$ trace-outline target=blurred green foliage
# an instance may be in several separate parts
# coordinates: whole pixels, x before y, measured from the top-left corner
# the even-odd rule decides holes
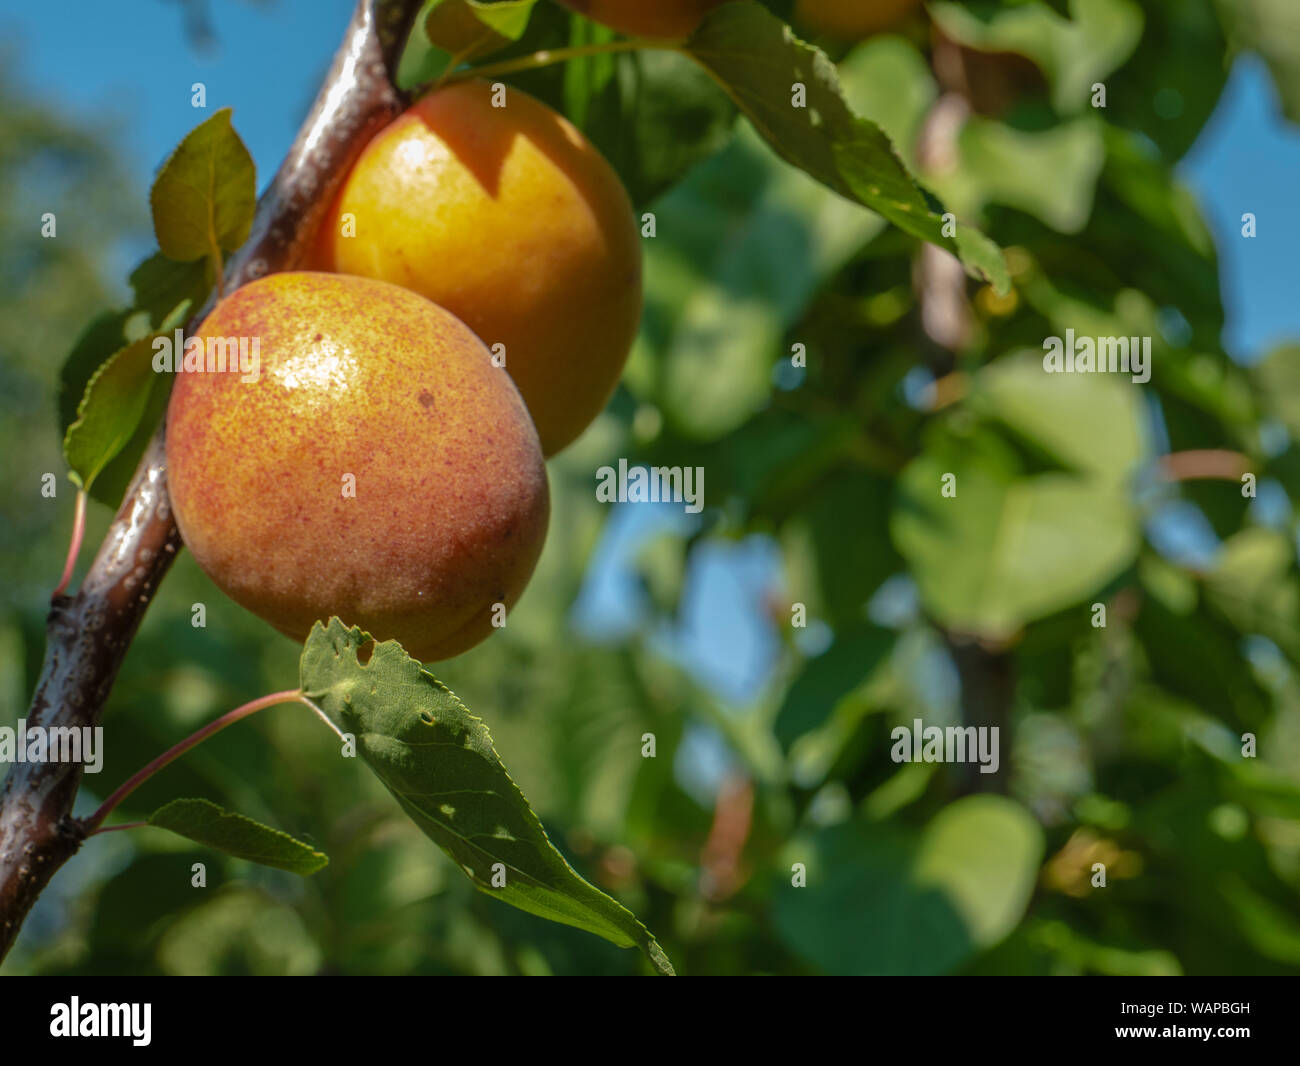
[[[552,464],[553,528],[537,574],[505,631],[435,673],[489,724],[500,756],[573,866],[652,928],[681,973],[1276,973],[1300,971],[1300,589],[1295,540],[1300,384],[1292,346],[1247,369],[1224,353],[1216,252],[1196,204],[1172,173],[1214,108],[1233,48],[1262,47],[1292,106],[1300,58],[1259,28],[1271,5],[1186,0],[935,4],[890,35],[831,48],[855,108],[882,124],[927,184],[1008,250],[1012,294],[961,283],[962,342],[937,343],[918,298],[928,269],[916,243],[772,157],[712,85],[672,55],[605,56],[510,79],[569,113],[610,157],[658,231],[647,244],[647,316],[622,389],[589,434]],[[5,967],[9,973],[639,973],[639,956],[484,898],[404,817],[374,778],[337,755],[336,739],[300,707],[283,705],[216,736],[141,788],[119,813],[139,818],[176,796],[200,796],[289,832],[330,855],[330,866],[308,879],[244,863],[150,829],[94,838],[54,881]],[[39,497],[40,473],[61,470],[54,416],[59,357],[105,304],[105,255],[115,237],[139,227],[142,199],[115,184],[109,149],[0,85],[0,228],[5,244],[0,323],[0,440],[5,452],[0,684],[5,719],[17,718],[40,666],[44,599],[57,572],[74,494],[64,479],[56,502]],[[151,608],[108,704],[106,768],[84,788],[99,796],[199,724],[254,696],[296,685],[298,649],[229,603],[183,555]],[[782,635],[770,682],[747,706],[730,706],[688,674],[656,638],[679,618],[701,550],[759,534],[780,546],[766,624]],[[706,469],[709,509],[699,527],[661,535],[640,558],[648,591],[634,632],[601,641],[574,631],[571,613],[610,512],[593,497],[593,470],[616,458]],[[1077,334],[1153,337],[1152,380],[1041,374],[1043,337]],[[890,728],[914,721],[1000,727],[1001,770],[890,761]],[[1160,454],[1225,449],[1286,494],[1285,516],[1266,522],[1235,481],[1162,478]],[[1209,566],[1163,556],[1148,535],[1152,516],[1178,502],[1198,508],[1223,541]],[[22,197],[54,174],[89,238],[36,243]],[[713,796],[689,786],[678,757],[688,736],[706,734],[726,745],[732,770]],[[969,116],[946,153],[917,152],[927,113],[964,83]],[[600,30],[543,3],[518,50],[600,39]],[[208,864],[208,889],[189,887],[193,861]],[[1094,80],[1107,84],[1107,108],[1088,106]],[[1159,113],[1171,87],[1184,105],[1173,119]],[[805,605],[811,628],[791,628],[792,604]],[[943,473],[957,474],[957,498],[938,495]],[[207,628],[191,628],[191,604],[207,604]],[[641,758],[642,734],[656,735],[657,758]],[[1242,733],[1256,736],[1257,757],[1242,758]],[[1107,865],[1107,888],[1091,886],[1096,862]],[[94,508],[90,544],[108,519]]]

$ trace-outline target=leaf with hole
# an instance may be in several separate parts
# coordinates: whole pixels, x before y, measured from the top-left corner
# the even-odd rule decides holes
[[[458,864],[479,891],[525,911],[599,935],[622,947],[640,947],[659,974],[672,975],[672,966],[654,938],[628,910],[581,878],[553,846],[535,814],[499,759],[486,726],[394,640],[374,644],[368,661],[361,663],[358,652],[373,641],[369,634],[331,618],[328,627],[317,622],[305,644],[301,662],[301,690],[343,734],[356,737],[357,751],[417,826]]]

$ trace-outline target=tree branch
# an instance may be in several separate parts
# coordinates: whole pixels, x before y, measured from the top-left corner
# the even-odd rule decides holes
[[[29,728],[83,728],[97,725],[117,672],[146,609],[181,544],[169,503],[163,433],[161,426],[145,453],[113,523],[76,596],[56,595],[48,618],[45,661],[26,719]],[[276,176],[259,203],[249,240],[227,263],[225,291],[265,274],[295,267],[346,172],[366,143],[403,108],[405,102],[392,83],[396,64],[420,0],[359,0],[342,44],[311,111]],[[71,816],[83,769],[76,763],[45,762],[13,764],[0,791],[0,961],[8,953],[28,912],[57,869],[77,851],[89,831],[86,823]],[[195,330],[212,302],[186,326]]]

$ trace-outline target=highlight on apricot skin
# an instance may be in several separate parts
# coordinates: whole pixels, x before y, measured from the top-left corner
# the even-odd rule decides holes
[[[227,595],[295,640],[304,640],[314,622],[336,615],[382,639],[396,638],[416,658],[433,661],[454,656],[482,640],[524,589],[544,543],[549,505],[545,468],[534,429],[517,390],[470,329],[452,314],[406,289],[369,279],[312,273],[280,273],[247,284],[218,304],[196,337],[257,346],[258,373],[182,372],[175,379],[166,426],[169,490],[178,528],[199,565]]]
[[[595,21],[628,35],[652,38],[685,38],[691,34],[706,14],[726,0],[559,0],[563,5]]]
[[[555,111],[516,89],[463,81],[426,96],[378,134],[359,157],[325,219],[307,264],[310,268],[382,279],[407,287],[458,315],[499,356],[524,397],[547,457],[571,443],[602,410],[616,386],[638,327],[642,300],[640,236],[628,197],[616,173],[583,135]]]

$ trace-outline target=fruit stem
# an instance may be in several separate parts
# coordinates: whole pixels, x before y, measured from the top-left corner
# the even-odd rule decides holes
[[[73,529],[65,565],[58,585],[50,597],[52,601],[61,596],[70,582],[84,536],[86,511],[86,491],[82,489],[77,492],[74,512]]]
[[[606,42],[557,49],[543,50],[522,57],[477,67],[472,67],[445,77],[447,83],[476,77],[493,76],[531,70],[592,55],[627,52],[642,50],[679,50],[679,44],[669,41],[655,41],[643,39],[631,39]]]
[[[285,690],[258,698],[228,712],[170,748],[149,763],[116,789],[84,823],[84,827],[91,832],[96,831],[107,816],[121,801],[151,776],[208,737],[234,723],[270,706],[290,702],[300,702],[308,705],[300,690]]]

